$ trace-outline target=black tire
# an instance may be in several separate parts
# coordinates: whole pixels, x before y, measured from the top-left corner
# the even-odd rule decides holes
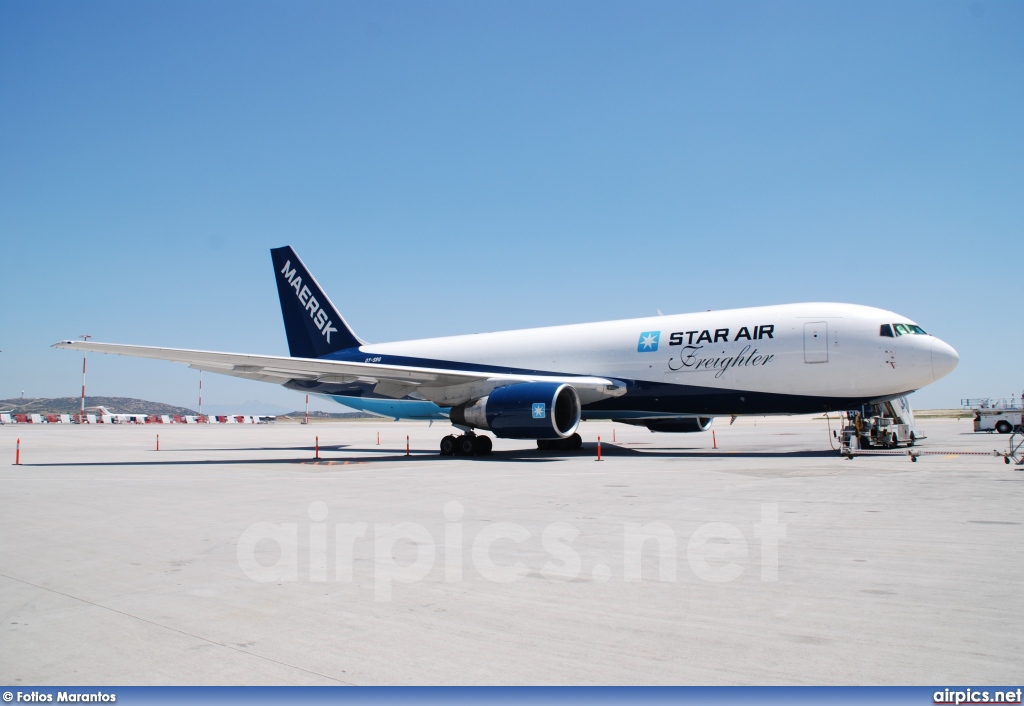
[[[890,440],[888,445],[890,449],[894,449],[898,447],[899,443],[897,434],[894,431],[891,435]]]
[[[440,443],[440,454],[443,456],[453,456],[456,452],[456,437],[449,435],[443,438]]]
[[[552,441],[547,439],[537,439],[537,448],[540,450],[552,450]]]
[[[909,438],[908,447],[912,447],[915,445],[916,441],[916,436],[915,432],[912,431]]]
[[[582,438],[578,433],[574,433],[567,439],[569,448],[571,450],[577,451],[581,449],[583,444]]]
[[[483,435],[475,437],[474,447],[475,454],[479,456],[490,455],[492,448],[492,442],[489,436]]]
[[[456,441],[458,455],[463,456],[471,456],[475,454],[476,446],[476,439],[475,435],[462,435]]]
[[[1013,430],[1013,425],[1005,420],[1001,420],[996,423],[996,431],[1001,434],[1010,434]]]

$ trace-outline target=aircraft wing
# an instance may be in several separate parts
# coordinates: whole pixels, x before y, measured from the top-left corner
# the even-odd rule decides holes
[[[195,369],[254,380],[283,384],[292,380],[339,384],[357,382],[374,384],[377,393],[387,397],[401,398],[413,392],[442,406],[449,406],[483,396],[498,387],[519,382],[554,382],[570,384],[577,390],[584,404],[605,398],[625,395],[626,387],[622,381],[592,376],[508,374],[340,361],[323,359],[258,355],[66,340],[58,343],[52,347],[162,360],[186,364]]]

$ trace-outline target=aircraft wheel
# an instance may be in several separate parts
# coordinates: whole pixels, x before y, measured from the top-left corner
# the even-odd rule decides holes
[[[476,455],[480,456],[489,455],[492,449],[492,442],[489,436],[483,435],[475,437],[474,447]]]
[[[1001,434],[1009,434],[1013,429],[1011,424],[1005,420],[1000,420],[996,425],[996,430]]]
[[[577,451],[581,449],[583,444],[582,437],[577,433],[573,433],[567,440],[569,449],[572,450]]]
[[[537,446],[539,450],[552,450],[551,440],[545,439],[537,439]]]
[[[475,435],[462,435],[456,441],[458,455],[465,456],[470,456],[474,455],[476,446],[476,439]]]
[[[440,441],[440,454],[443,456],[453,456],[456,452],[456,438],[452,435],[447,435]]]

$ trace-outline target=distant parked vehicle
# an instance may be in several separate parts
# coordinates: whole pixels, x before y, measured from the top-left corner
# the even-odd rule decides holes
[[[1022,429],[1024,410],[1024,401],[1012,398],[982,398],[964,399],[961,403],[963,408],[972,410],[974,414],[973,426],[975,432],[997,432],[1001,434],[1010,434],[1016,429]]]

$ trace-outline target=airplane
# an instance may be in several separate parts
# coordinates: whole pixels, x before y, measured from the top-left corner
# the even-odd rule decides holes
[[[104,406],[98,405],[96,406],[91,406],[84,408],[87,414],[95,414],[97,417],[109,419],[112,423],[145,423],[146,415],[142,414],[114,413]]]
[[[179,362],[200,370],[279,384],[286,388],[331,399],[353,409],[395,419],[448,420],[462,433],[443,437],[441,455],[487,455],[493,445],[485,430],[500,438],[534,440],[541,449],[575,450],[583,444],[578,429],[582,420],[608,420],[646,427],[653,432],[684,433],[708,431],[715,416],[788,415],[851,410],[905,396],[951,373],[960,359],[955,349],[902,315],[873,307],[839,303],[798,303],[373,344],[359,339],[290,245],[270,250],[291,357],[204,351],[71,340],[61,341],[53,347]]]

